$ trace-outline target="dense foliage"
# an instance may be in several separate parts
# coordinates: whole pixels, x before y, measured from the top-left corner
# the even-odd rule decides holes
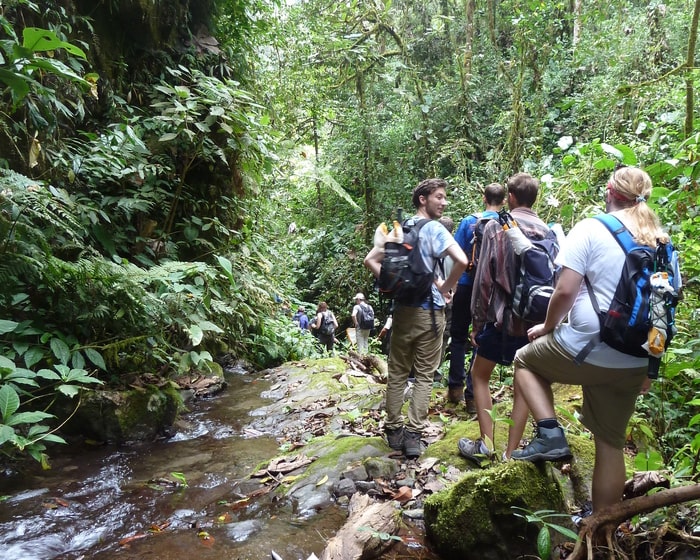
[[[217,370],[216,357],[225,351],[264,366],[316,353],[313,339],[298,332],[274,300],[305,303],[312,311],[318,301],[327,300],[346,327],[354,292],[367,292],[381,319],[387,306],[377,298],[362,260],[377,224],[410,207],[410,189],[425,176],[442,176],[451,183],[449,214],[457,220],[480,207],[480,188],[522,169],[543,179],[538,212],[567,229],[582,216],[601,209],[603,184],[616,163],[644,165],[655,181],[653,204],[682,252],[686,296],[679,310],[679,334],[650,400],[641,405],[630,434],[647,466],[669,465],[679,477],[697,480],[700,469],[697,312],[700,254],[693,241],[697,231],[700,130],[692,97],[698,78],[692,67],[699,4],[685,0],[648,4],[627,0],[583,3],[467,0],[463,2],[366,1],[346,3],[310,0],[285,5],[261,0],[229,0],[101,3],[16,0],[0,6],[0,106],[0,282],[0,449],[9,454],[22,449],[43,461],[44,442],[61,440],[54,432],[62,420],[51,417],[51,403],[57,395],[76,396],[84,385],[120,385],[130,373],[176,377],[184,372]]]

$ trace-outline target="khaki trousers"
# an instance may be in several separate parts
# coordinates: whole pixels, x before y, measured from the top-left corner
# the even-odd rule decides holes
[[[388,378],[386,392],[386,409],[387,415],[385,427],[389,429],[395,429],[405,425],[402,410],[404,399],[404,392],[409,375],[413,373],[416,379],[409,403],[407,429],[421,434],[427,422],[430,398],[432,393],[433,373],[439,368],[445,322],[444,309],[428,310],[398,304],[393,311],[392,338],[388,366]]]

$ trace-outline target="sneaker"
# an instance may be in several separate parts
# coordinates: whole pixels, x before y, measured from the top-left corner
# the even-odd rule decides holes
[[[459,453],[465,458],[472,461],[482,468],[490,464],[493,454],[484,443],[482,439],[472,440],[468,438],[461,438],[458,442]]]
[[[552,429],[538,428],[536,436],[524,449],[512,451],[511,459],[533,462],[546,461],[564,461],[572,458],[572,454],[562,428],[558,427]]]
[[[464,399],[463,392],[463,388],[450,386],[448,387],[447,398],[448,402],[455,404],[459,404]]]
[[[393,429],[385,429],[386,436],[389,447],[395,450],[403,450],[405,433],[404,427]]]
[[[473,399],[465,398],[465,402],[467,414],[474,415],[478,412],[477,411],[475,403]]]
[[[422,451],[421,444],[421,434],[407,430],[404,433],[404,439],[403,444],[404,453],[407,458],[415,458],[420,456]]]

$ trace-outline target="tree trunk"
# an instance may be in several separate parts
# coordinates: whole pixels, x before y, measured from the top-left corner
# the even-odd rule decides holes
[[[368,560],[378,557],[396,541],[384,535],[394,535],[398,530],[398,513],[395,502],[373,502],[369,496],[357,492],[352,496],[349,507],[349,517],[346,523],[335,536],[330,539],[321,555],[319,560]]]
[[[581,20],[582,0],[572,0],[573,21],[572,44],[572,48],[575,50],[580,40],[581,28]]]
[[[473,53],[474,29],[474,18],[475,4],[474,0],[464,0],[465,18],[465,37],[464,52],[462,70],[462,94],[465,99],[471,81]]]
[[[695,51],[698,29],[698,22],[700,18],[700,0],[695,0],[695,4],[689,34],[685,79],[686,89],[686,115],[684,127],[684,137],[689,138],[693,131],[694,106],[693,72],[695,56]]]

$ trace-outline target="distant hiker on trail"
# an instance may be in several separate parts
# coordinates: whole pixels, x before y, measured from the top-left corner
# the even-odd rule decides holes
[[[624,452],[627,425],[634,411],[638,395],[648,391],[655,373],[648,369],[651,359],[623,353],[602,342],[594,345],[583,361],[577,366],[574,358],[592,341],[596,342],[602,329],[584,278],[589,282],[600,310],[609,310],[627,257],[615,236],[600,219],[586,218],[576,224],[566,238],[556,261],[562,268],[544,322],[527,330],[530,344],[518,351],[515,360],[513,426],[509,435],[509,448],[516,449],[524,428],[529,408],[537,424],[537,435],[525,449],[512,451],[512,459],[532,461],[556,461],[571,458],[571,453],[563,429],[556,420],[551,383],[582,385],[583,399],[580,421],[593,433],[595,445],[595,464],[592,477],[592,501],[594,513],[622,501],[626,475]],[[606,212],[615,217],[629,230],[636,243],[654,248],[669,241],[669,236],[661,228],[658,218],[646,202],[652,191],[652,181],[647,173],[636,167],[622,167],[611,175],[606,188]]]
[[[305,312],[305,307],[300,306],[297,311],[293,316],[292,321],[298,325],[302,332],[308,331],[309,327],[309,321],[308,317]]]
[[[359,354],[367,354],[369,349],[369,338],[371,330],[374,326],[374,311],[371,305],[365,301],[365,297],[363,293],[357,293],[355,297],[355,304],[352,311],[352,319],[356,334],[356,338],[357,350]]]
[[[332,311],[328,309],[327,303],[323,301],[318,304],[315,318],[311,326],[316,333],[317,338],[324,348],[329,352],[333,351],[335,339],[335,331],[339,325]]]
[[[460,454],[480,465],[484,459],[493,457],[493,421],[489,412],[492,408],[489,380],[496,364],[510,365],[513,361],[516,350],[528,343],[526,325],[514,317],[510,309],[517,267],[517,255],[509,237],[498,220],[491,220],[485,226],[481,250],[472,293],[472,329],[471,338],[476,354],[471,370],[476,409],[481,435],[476,441],[466,438],[459,439],[458,446]],[[527,236],[542,238],[548,235],[550,228],[532,211],[539,189],[539,181],[527,173],[517,173],[506,182],[507,202],[513,219]]]
[[[413,235],[413,229],[417,229],[417,240],[412,250],[419,251],[412,254],[428,273],[426,288],[418,294],[412,294],[410,301],[395,296],[392,325],[392,336],[388,366],[388,378],[386,390],[386,409],[385,432],[391,449],[402,450],[408,459],[418,457],[421,453],[421,435],[428,421],[428,409],[432,390],[433,374],[440,363],[440,353],[445,322],[444,311],[445,303],[467,263],[466,257],[449,232],[437,220],[442,216],[447,203],[446,191],[447,183],[441,179],[426,179],[413,190],[412,201],[416,209],[416,215],[404,222],[401,234],[404,238]],[[380,292],[386,272],[381,270],[390,264],[382,261],[388,249],[375,246],[365,258],[364,263],[379,280]],[[408,408],[408,421],[405,425],[402,410],[407,379],[413,368],[416,380]],[[448,254],[454,261],[452,273],[445,279],[438,263]]]
[[[496,182],[485,186],[483,197],[484,212],[472,214],[461,220],[454,238],[464,251],[469,261],[466,271],[461,275],[453,298],[449,353],[450,361],[447,398],[449,402],[456,404],[464,401],[468,414],[476,414],[473,392],[471,366],[474,356],[469,361],[469,367],[465,369],[467,345],[472,346],[469,337],[472,319],[471,310],[472,290],[484,227],[489,220],[498,219],[498,212],[503,207],[505,196],[505,188]]]

